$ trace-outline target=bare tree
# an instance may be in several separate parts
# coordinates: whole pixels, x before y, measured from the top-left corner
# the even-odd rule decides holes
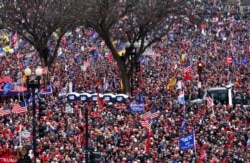
[[[107,47],[109,48],[120,70],[123,84],[123,92],[128,94],[131,90],[131,75],[133,72],[133,68],[139,58],[148,47],[162,39],[169,31],[172,27],[173,23],[177,21],[183,21],[184,19],[195,20],[197,19],[196,12],[193,5],[190,1],[176,0],[106,0],[93,0],[85,5],[86,11],[84,18],[87,25],[95,30],[105,42]],[[129,42],[129,45],[126,49],[126,53],[121,56],[120,57],[116,46],[112,42],[117,39],[120,39],[124,43]],[[133,58],[129,59],[131,54],[135,54]],[[135,44],[137,46],[139,41],[139,47],[135,49]]]
[[[53,62],[57,55],[57,52],[60,45],[61,39],[66,32],[78,26],[82,10],[78,7],[81,6],[82,0],[1,0],[0,20],[1,20],[0,24],[2,28],[17,32],[21,37],[29,42],[37,51],[41,60],[42,66],[50,66]],[[52,39],[52,35],[56,32],[57,36],[56,40]],[[48,47],[49,42],[52,44]]]

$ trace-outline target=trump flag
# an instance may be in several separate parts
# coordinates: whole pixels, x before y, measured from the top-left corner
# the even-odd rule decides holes
[[[189,150],[190,149],[195,149],[195,139],[194,132],[192,132],[192,133],[184,135],[179,137],[179,142],[180,150],[185,151]]]

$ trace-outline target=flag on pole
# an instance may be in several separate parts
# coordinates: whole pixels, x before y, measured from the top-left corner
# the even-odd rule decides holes
[[[149,130],[147,138],[145,144],[145,152],[148,153],[150,152],[150,142],[151,134],[151,130]]]
[[[12,37],[12,44],[14,49],[17,49],[19,45],[17,32],[16,31]]]
[[[103,107],[102,103],[99,92],[97,95],[97,99],[98,109],[101,111]]]
[[[184,91],[180,91],[179,93],[178,100],[179,104],[184,105],[185,104]]]
[[[148,118],[149,119],[145,119],[140,121],[141,125],[150,131],[151,129],[151,127],[152,119]]]
[[[15,114],[19,114],[26,113],[27,112],[27,108],[23,107],[18,103],[14,103],[12,106],[12,108],[11,112]]]
[[[167,89],[169,89],[175,86],[176,84],[177,79],[175,77],[171,77],[173,78],[170,78],[167,85]]]
[[[213,100],[209,95],[207,98],[206,96],[207,106],[208,107],[212,107],[214,105]]]
[[[83,118],[82,113],[82,111],[80,107],[79,110],[79,116],[80,120]]]
[[[12,113],[11,112],[11,111],[8,106],[6,107],[4,107],[0,108],[0,116],[4,116]]]
[[[185,151],[189,150],[190,149],[195,149],[195,139],[194,130],[193,132],[179,137],[179,142],[180,150]]]
[[[214,107],[213,97],[212,99],[209,95],[207,98],[206,96],[207,106],[208,107],[212,109],[212,115],[215,115],[213,105]]]
[[[0,49],[0,58],[6,56],[6,55],[5,51],[1,48]]]
[[[151,118],[149,119],[153,119],[159,116],[160,114],[160,112],[158,111],[149,111],[141,115],[141,119],[145,120]]]
[[[25,57],[23,56],[25,55],[18,53],[20,52],[17,52],[16,57],[18,59]]]
[[[184,114],[184,116],[181,127],[181,131],[184,131],[186,128],[186,116]]]
[[[48,85],[47,87],[42,90],[39,94],[44,95],[52,94],[53,93],[53,89],[51,85]]]
[[[22,125],[20,123],[19,128],[19,145],[21,148],[22,144]]]
[[[6,94],[11,90],[12,90],[12,85],[10,83],[6,83],[4,86],[4,90],[3,88],[4,92],[4,96]]]
[[[4,42],[4,43],[8,43],[10,40],[10,39],[7,33],[4,31],[2,34],[2,35]]]
[[[145,152],[148,153],[150,152],[150,144],[151,130],[152,119],[150,118],[146,119],[140,121],[141,125],[147,129],[148,130],[148,134],[147,138],[145,142]]]
[[[188,59],[184,65],[184,74],[191,73],[192,72],[192,68],[189,60]]]
[[[228,56],[226,62],[228,65],[229,65],[233,63],[233,58],[230,56]]]

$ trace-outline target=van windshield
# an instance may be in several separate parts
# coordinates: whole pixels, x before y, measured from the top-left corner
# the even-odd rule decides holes
[[[207,92],[207,96],[210,96],[212,99],[213,97],[213,99],[215,103],[219,101],[221,104],[228,104],[229,101],[227,100],[229,99],[228,94],[228,90],[224,89],[226,90],[210,90]]]

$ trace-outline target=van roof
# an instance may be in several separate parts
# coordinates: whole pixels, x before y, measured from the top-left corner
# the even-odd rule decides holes
[[[223,87],[212,87],[214,88],[209,88],[208,91],[212,91],[221,90],[227,90],[227,88]]]

